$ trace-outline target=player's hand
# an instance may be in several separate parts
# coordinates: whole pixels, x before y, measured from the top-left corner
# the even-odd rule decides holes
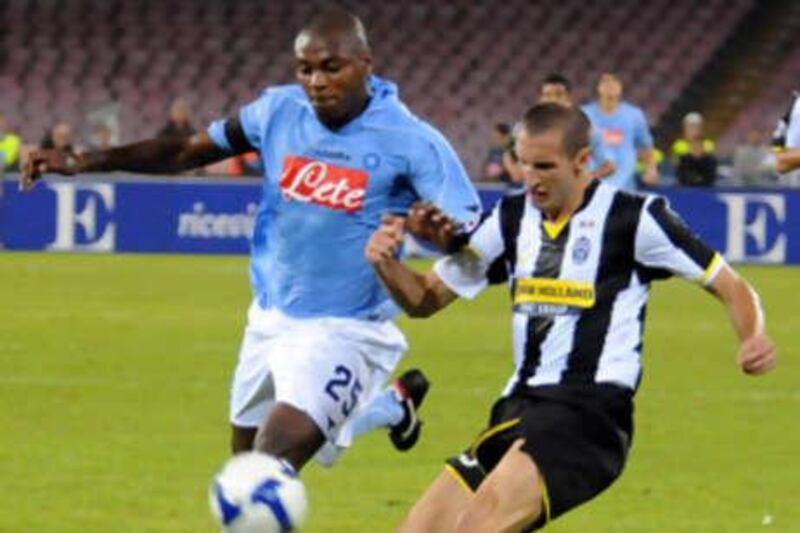
[[[35,149],[28,153],[21,165],[21,170],[19,186],[21,190],[28,191],[32,189],[36,182],[46,173],[54,173],[66,175],[74,174],[77,170],[77,156],[74,154],[52,149]]]
[[[660,181],[660,177],[658,171],[656,167],[652,167],[645,170],[644,175],[643,173],[642,179],[645,185],[652,186],[658,185]]]
[[[738,356],[738,362],[744,373],[751,375],[761,375],[771,370],[775,366],[776,360],[776,349],[774,344],[770,338],[763,334],[753,336],[742,342]]]
[[[445,253],[449,250],[449,246],[458,229],[457,223],[445,215],[439,208],[428,202],[416,202],[411,208],[405,223],[405,229],[415,237],[428,242],[437,247],[440,251]]]
[[[404,218],[399,216],[387,214],[383,216],[381,225],[373,234],[367,244],[365,251],[365,255],[369,263],[376,265],[394,259],[399,251],[403,243],[404,229]]]

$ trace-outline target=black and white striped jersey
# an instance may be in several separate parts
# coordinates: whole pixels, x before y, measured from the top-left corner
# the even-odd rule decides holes
[[[513,347],[516,370],[507,387],[506,394],[518,388],[557,384],[582,385],[597,383],[614,383],[636,390],[640,379],[642,339],[650,281],[676,275],[705,284],[711,283],[723,264],[723,259],[689,230],[662,197],[634,195],[594,181],[586,191],[582,205],[569,219],[558,225],[547,221],[524,193],[505,197],[471,234],[463,250],[439,260],[434,267],[437,274],[448,287],[461,297],[473,299],[489,284],[506,282],[510,285],[513,308]]]
[[[788,110],[779,120],[773,133],[773,137],[772,142],[773,146],[780,148],[800,148],[800,93],[794,93],[792,102]]]

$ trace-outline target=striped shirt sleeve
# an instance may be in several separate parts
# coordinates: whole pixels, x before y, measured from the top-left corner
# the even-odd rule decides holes
[[[795,148],[800,148],[800,96],[797,96],[793,104],[787,123],[785,147],[790,149]]]
[[[635,254],[637,262],[651,268],[664,269],[675,275],[707,285],[712,282],[724,264],[724,259],[693,232],[679,216],[670,209],[665,199],[660,197],[651,197],[644,205],[637,230],[635,245]]]
[[[490,216],[484,219],[471,234],[467,243],[462,249],[437,261],[434,266],[434,270],[445,285],[462,298],[473,299],[489,284],[497,281],[499,265],[498,261],[502,259],[504,251],[504,242],[501,229],[501,202],[492,212]]]

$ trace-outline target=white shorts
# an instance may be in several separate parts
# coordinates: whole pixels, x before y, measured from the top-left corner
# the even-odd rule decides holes
[[[287,403],[307,413],[316,423],[330,442],[345,447],[349,445],[350,434],[339,436],[342,426],[360,406],[366,405],[380,392],[407,348],[405,337],[392,321],[374,322],[343,318],[327,318],[298,319],[289,317],[275,309],[264,310],[254,302],[251,306],[231,390],[230,421],[237,427],[258,427],[276,402]]]

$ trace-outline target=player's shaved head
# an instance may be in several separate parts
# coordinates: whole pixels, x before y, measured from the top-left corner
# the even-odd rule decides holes
[[[589,146],[591,125],[589,120],[582,110],[553,103],[541,103],[530,108],[523,117],[523,127],[528,134],[533,136],[553,130],[557,130],[563,132],[563,146],[566,154],[572,158],[580,150]]]
[[[295,49],[299,48],[312,37],[316,37],[326,41],[336,42],[339,46],[339,51],[356,55],[371,54],[364,26],[360,19],[351,13],[340,7],[334,7],[322,10],[309,21],[299,33],[295,42]]]
[[[372,71],[372,59],[363,25],[357,17],[339,7],[321,11],[308,22],[295,39],[295,71],[297,79],[303,87],[320,120],[330,128],[336,129],[356,116],[366,108],[371,96],[368,81]]]

